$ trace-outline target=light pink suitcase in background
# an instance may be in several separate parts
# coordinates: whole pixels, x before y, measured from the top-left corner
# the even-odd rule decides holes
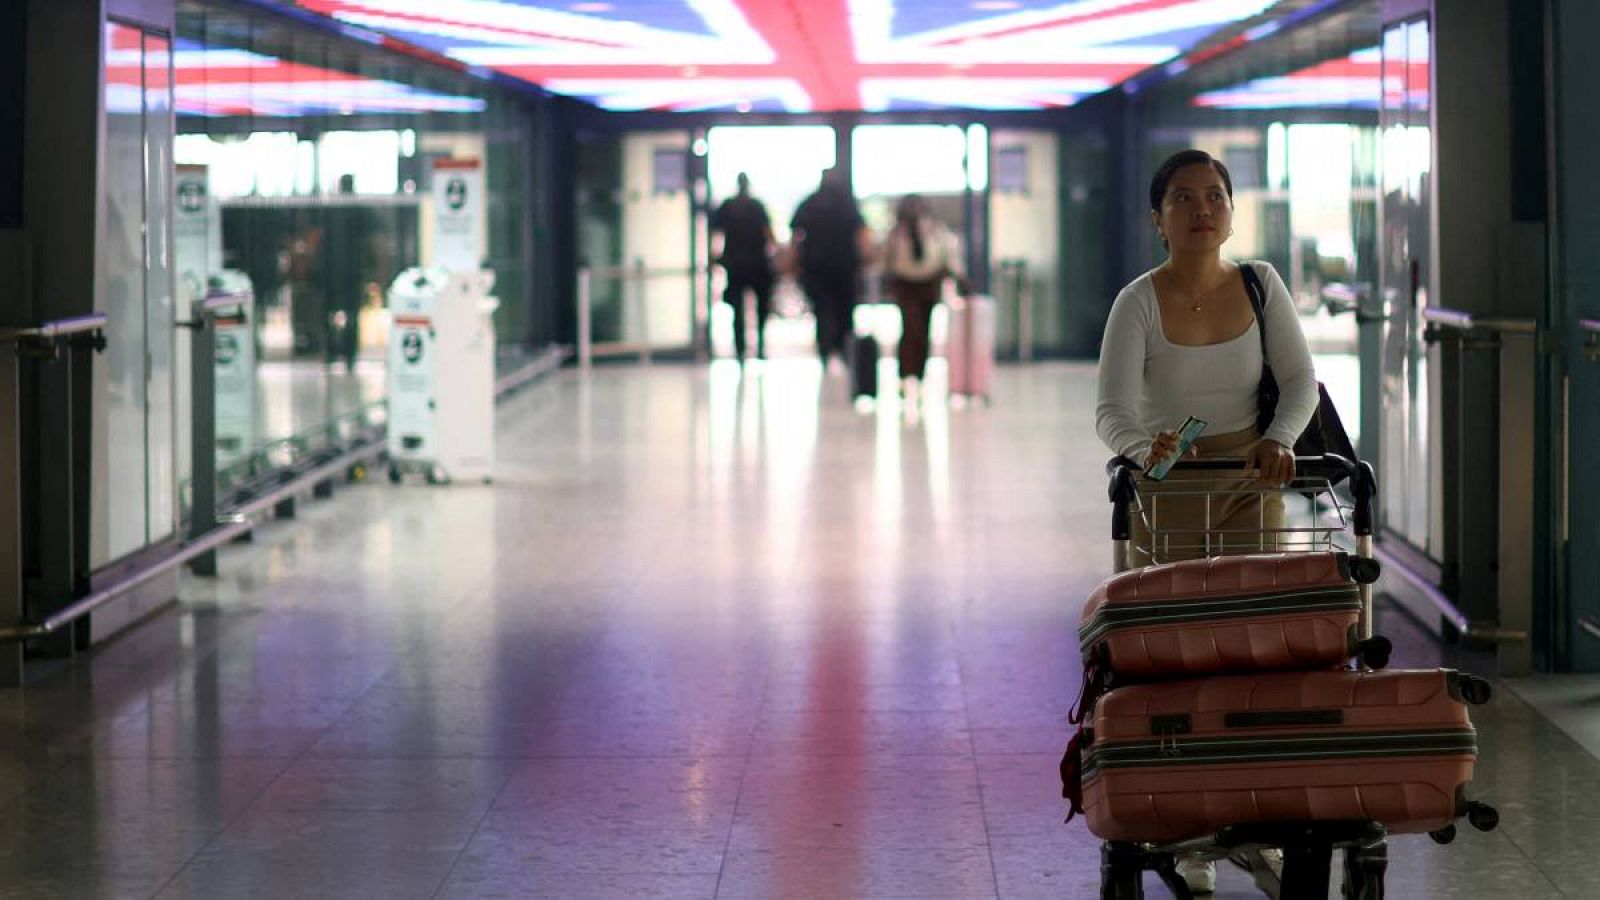
[[[957,297],[946,300],[949,316],[945,355],[947,360],[949,394],[988,399],[991,395],[995,363],[996,323],[996,303],[991,296],[975,294],[964,298]]]

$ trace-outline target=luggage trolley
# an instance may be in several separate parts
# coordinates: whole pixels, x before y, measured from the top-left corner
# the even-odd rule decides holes
[[[1284,487],[1239,486],[1250,475],[1241,459],[1184,460],[1172,469],[1186,474],[1163,484],[1161,491],[1140,494],[1138,465],[1122,456],[1108,462],[1115,572],[1174,559],[1245,553],[1303,553],[1341,550],[1372,559],[1376,477],[1370,464],[1331,455],[1296,458],[1296,478]],[[1387,830],[1374,820],[1296,822],[1250,822],[1226,826],[1213,834],[1166,845],[1106,840],[1102,846],[1102,900],[1143,900],[1142,873],[1153,870],[1178,900],[1189,900],[1193,895],[1176,869],[1177,854],[1194,853],[1215,860],[1229,860],[1249,871],[1260,890],[1276,900],[1326,897],[1334,849],[1343,849],[1344,900],[1381,900],[1384,896],[1384,878],[1387,862]],[[1214,525],[1212,513],[1232,498],[1281,496],[1285,507],[1282,525],[1268,525],[1263,501],[1255,527]],[[1360,583],[1359,656],[1365,668],[1380,668],[1387,664],[1390,642],[1373,636],[1371,577]],[[1161,520],[1162,500],[1182,497],[1199,503],[1204,512],[1200,528]],[[1498,816],[1490,806],[1468,802],[1464,808],[1470,824],[1485,832],[1497,826]],[[1273,873],[1259,852],[1268,847],[1284,851],[1281,878]],[[1488,700],[1489,683],[1467,676],[1474,704]],[[1437,843],[1448,843],[1456,837],[1454,824],[1430,834]],[[1134,516],[1143,524],[1148,544],[1135,541]]]

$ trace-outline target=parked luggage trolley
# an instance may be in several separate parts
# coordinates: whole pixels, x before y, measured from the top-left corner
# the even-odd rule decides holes
[[[1426,831],[1441,845],[1455,839],[1457,816],[1486,832],[1499,823],[1493,807],[1467,801],[1464,788],[1476,756],[1476,739],[1464,707],[1489,700],[1487,681],[1450,670],[1382,672],[1391,646],[1372,632],[1374,474],[1371,465],[1330,456],[1296,458],[1296,480],[1278,489],[1247,484],[1242,460],[1191,460],[1173,467],[1186,474],[1141,495],[1138,466],[1121,456],[1107,464],[1116,573],[1139,571],[1115,580],[1159,579],[1170,567],[1143,569],[1176,558],[1202,558],[1208,573],[1230,568],[1218,557],[1268,553],[1279,557],[1240,564],[1284,578],[1304,577],[1328,597],[1342,592],[1326,561],[1336,560],[1346,608],[1359,596],[1347,647],[1336,641],[1333,658],[1354,657],[1357,663],[1294,671],[1183,673],[1180,680],[1140,687],[1135,677],[1118,681],[1106,643],[1086,652],[1090,665],[1107,664],[1093,679],[1108,692],[1094,715],[1104,733],[1087,730],[1062,761],[1063,781],[1094,785],[1101,795],[1114,770],[1123,779],[1162,779],[1163,767],[1192,770],[1169,778],[1180,786],[1164,795],[1133,793],[1136,802],[1098,806],[1102,853],[1101,900],[1143,900],[1142,872],[1154,871],[1178,900],[1194,896],[1176,869],[1178,853],[1231,860],[1249,870],[1259,888],[1276,900],[1326,897],[1334,849],[1344,850],[1342,896],[1348,900],[1382,900],[1389,833]],[[1344,767],[1400,771],[1399,779],[1419,779],[1433,806],[1402,797],[1390,810],[1373,812],[1358,788],[1301,784],[1294,775]],[[1203,595],[1194,608],[1150,601],[1125,603],[1109,617],[1116,622],[1210,616],[1234,601]],[[1282,522],[1216,524],[1211,512],[1243,498],[1264,501],[1276,494],[1285,506]],[[1276,794],[1290,809],[1319,789],[1319,810],[1350,804],[1351,818],[1308,821],[1263,814]],[[1227,807],[1226,791],[1249,795],[1250,815],[1274,821],[1230,821],[1204,804],[1183,801],[1186,790]],[[1179,498],[1202,513],[1200,525],[1161,518],[1161,504]],[[1344,690],[1351,697],[1410,696],[1413,705],[1327,701]],[[1271,766],[1278,763],[1280,783],[1229,787],[1230,778],[1246,783]],[[1265,847],[1283,850],[1281,882],[1260,855]],[[1144,739],[1111,739],[1118,723],[1132,720]],[[1321,697],[1304,710],[1290,709],[1285,697]],[[1138,653],[1161,654],[1158,642],[1140,640]],[[1202,779],[1191,773],[1194,765],[1222,764]],[[1231,707],[1200,698],[1249,698]],[[1186,713],[1154,715],[1162,702]],[[1301,608],[1291,600],[1279,608],[1301,616]],[[1104,640],[1086,623],[1084,640]],[[1104,585],[1090,605],[1108,603]]]

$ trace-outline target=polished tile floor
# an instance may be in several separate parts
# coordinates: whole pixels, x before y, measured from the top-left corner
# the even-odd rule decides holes
[[[893,401],[863,412],[845,401],[843,377],[798,358],[759,367],[619,367],[550,376],[502,405],[498,475],[493,486],[355,485],[223,553],[220,579],[185,579],[180,604],[24,690],[0,693],[0,896],[21,898],[936,897],[1094,897],[1098,847],[1080,824],[1064,825],[1056,768],[1079,675],[1074,630],[1079,603],[1110,561],[1101,461],[1091,424],[1092,368],[1062,364],[1002,371],[993,407],[950,409],[933,401],[913,420]],[[1389,897],[1600,897],[1600,762],[1510,691],[1478,713],[1483,751],[1477,795],[1500,806],[1503,828],[1440,848],[1424,837],[1393,841]],[[1402,639],[1402,662],[1436,665],[1442,655],[1394,614],[1380,624]],[[1219,897],[1253,896],[1243,875],[1224,870]]]

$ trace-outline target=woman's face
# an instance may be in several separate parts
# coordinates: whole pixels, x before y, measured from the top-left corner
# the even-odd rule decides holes
[[[1179,168],[1168,183],[1160,212],[1152,211],[1152,217],[1159,233],[1167,242],[1171,252],[1175,254],[1217,250],[1232,233],[1232,202],[1220,174],[1211,164],[1195,163]]]

